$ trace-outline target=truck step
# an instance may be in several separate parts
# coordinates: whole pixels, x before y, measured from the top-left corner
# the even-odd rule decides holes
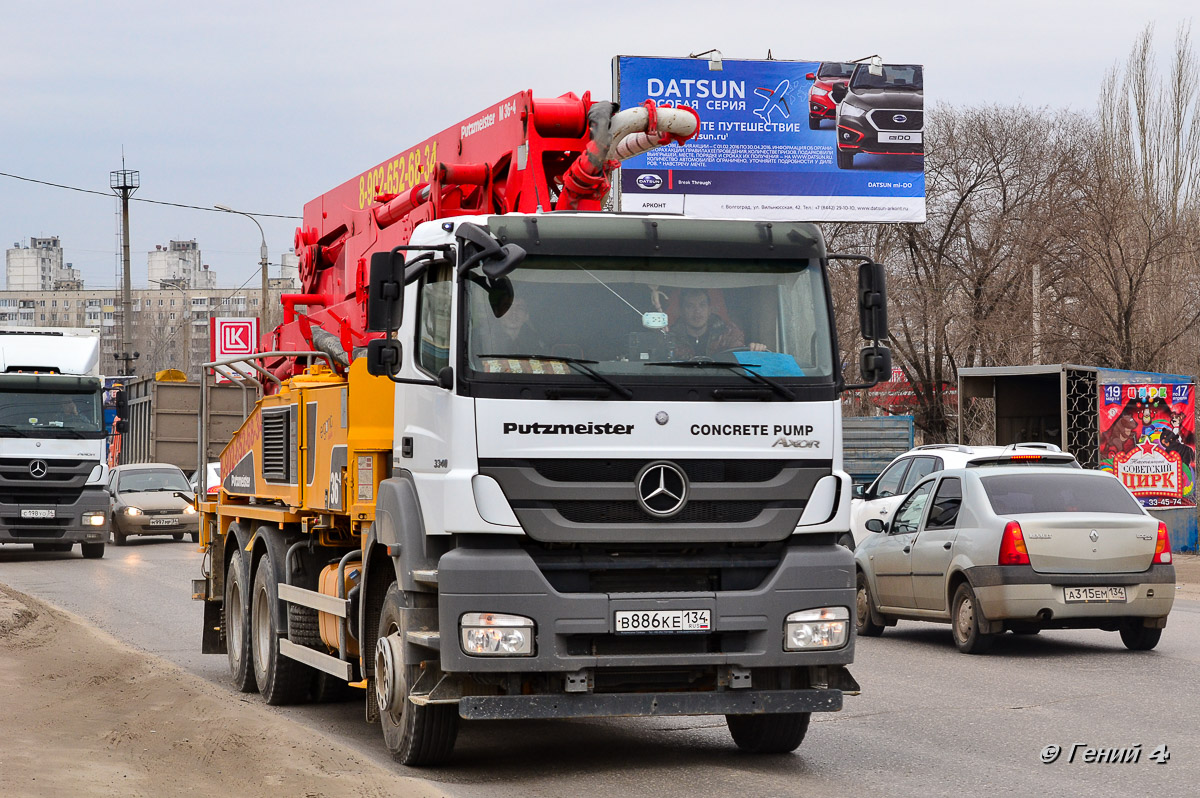
[[[419,583],[436,586],[438,583],[438,569],[423,569],[412,571],[413,580]]]
[[[407,642],[436,650],[440,650],[440,632],[436,631],[411,631],[406,631],[405,635]]]

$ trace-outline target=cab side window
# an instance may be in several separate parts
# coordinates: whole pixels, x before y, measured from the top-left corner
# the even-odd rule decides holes
[[[916,532],[918,528],[933,486],[933,481],[922,484],[910,494],[897,511],[890,530],[891,534],[905,534]]]
[[[885,470],[876,481],[872,490],[870,498],[884,498],[894,495],[899,492],[901,482],[913,459],[914,458],[905,458],[894,463]]]
[[[950,477],[942,480],[935,493],[926,528],[953,528],[956,524],[962,501],[961,481],[957,478]]]
[[[440,370],[449,365],[449,348],[451,329],[452,268],[448,264],[432,266],[421,279],[418,300],[416,333],[417,363],[421,369],[436,376]]]

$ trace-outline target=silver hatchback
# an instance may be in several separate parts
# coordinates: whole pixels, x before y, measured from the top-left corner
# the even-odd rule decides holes
[[[1117,478],[1102,472],[1050,467],[958,468],[937,473],[916,484],[887,523],[874,518],[867,523],[871,533],[857,546],[857,633],[874,637],[901,618],[951,623],[955,644],[965,653],[984,653],[1004,631],[1033,635],[1045,628],[1098,628],[1118,632],[1127,648],[1144,651],[1156,646],[1173,603],[1175,576],[1166,526],[1148,514]]]

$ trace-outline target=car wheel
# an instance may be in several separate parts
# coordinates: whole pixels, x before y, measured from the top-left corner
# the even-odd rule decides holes
[[[278,622],[278,587],[270,554],[263,554],[256,565],[250,607],[250,640],[255,680],[263,697],[269,705],[281,705],[297,703],[307,699],[312,678],[312,669],[306,665],[283,655],[279,646],[280,636]]]
[[[1138,651],[1146,651],[1155,648],[1161,637],[1162,629],[1145,627],[1139,620],[1135,620],[1121,625],[1119,632],[1122,641],[1129,650]]]
[[[854,152],[850,151],[844,151],[839,148],[836,151],[836,158],[838,169],[853,169]]]
[[[885,627],[881,624],[876,623],[872,616],[872,602],[866,577],[861,571],[857,571],[856,584],[857,588],[856,603],[856,630],[858,635],[866,637],[879,637],[883,632]]]
[[[819,130],[821,127],[822,117],[814,117],[810,115],[809,120],[809,124],[810,130]]]
[[[410,690],[420,673],[420,665],[405,662],[405,607],[411,606],[411,594],[406,594],[395,582],[387,589],[380,615],[375,648],[374,688],[375,695],[368,698],[377,704],[385,745],[395,760],[407,766],[435,765],[445,762],[452,754],[458,731],[458,715],[456,706],[447,704],[416,704],[409,700]]]
[[[986,621],[979,607],[978,601],[969,583],[963,582],[955,592],[952,605],[951,622],[954,641],[959,650],[968,654],[984,654],[993,646],[996,635],[981,632],[981,627]]]
[[[191,542],[198,543],[199,539],[199,534],[198,529],[197,531],[191,532],[190,535]]]
[[[174,533],[172,536],[175,541],[180,541],[184,539],[184,533]]]
[[[257,690],[253,671],[249,664],[250,657],[248,596],[245,555],[238,545],[235,537],[231,533],[228,542],[233,544],[234,550],[226,570],[223,609],[227,653],[233,686],[240,692],[248,693]]]
[[[810,713],[782,713],[778,714],[748,715],[726,715],[727,726],[732,738],[739,749],[752,753],[770,754],[775,753],[789,753],[799,747],[805,737],[810,721]]]
[[[126,546],[127,536],[121,532],[121,531],[115,516],[113,517],[110,524],[112,529],[114,542],[116,546]]]
[[[82,556],[86,559],[99,559],[103,557],[105,547],[105,543],[80,543]]]

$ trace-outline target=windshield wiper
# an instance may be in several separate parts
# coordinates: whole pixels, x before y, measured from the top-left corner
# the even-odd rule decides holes
[[[795,400],[795,394],[790,390],[778,382],[751,370],[751,368],[758,368],[760,364],[745,364],[737,362],[730,362],[707,360],[685,360],[681,361],[662,361],[645,363],[646,366],[663,366],[687,368],[698,368],[717,367],[732,370],[737,374],[755,382],[769,387],[781,396],[789,400]]]
[[[17,437],[29,437],[29,431],[12,425],[0,425],[0,435],[5,435]]]
[[[631,390],[598,372],[590,367],[591,364],[596,364],[600,361],[582,359],[558,355],[536,354],[486,353],[488,354],[476,354],[477,358],[496,358],[526,360],[543,360],[563,362],[578,368],[580,372],[588,375],[598,381],[607,385],[620,395],[626,399],[632,399],[633,395]]]

